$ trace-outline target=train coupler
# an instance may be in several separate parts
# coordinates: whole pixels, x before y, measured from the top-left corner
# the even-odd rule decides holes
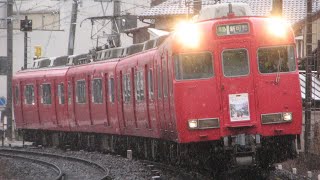
[[[257,134],[255,135],[239,134],[237,135],[231,136],[227,136],[223,138],[225,151],[229,151],[234,165],[237,166],[255,165],[256,163],[256,150],[261,147],[261,136]]]

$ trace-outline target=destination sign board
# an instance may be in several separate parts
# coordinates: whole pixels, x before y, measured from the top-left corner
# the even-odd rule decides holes
[[[232,35],[239,34],[245,34],[249,33],[249,27],[248,23],[244,23],[240,24],[234,24],[218,25],[216,31],[216,32],[218,36]]]

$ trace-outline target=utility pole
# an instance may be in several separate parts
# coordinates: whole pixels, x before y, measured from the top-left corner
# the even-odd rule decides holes
[[[78,0],[73,0],[72,7],[70,29],[69,36],[68,51],[68,55],[70,55],[74,54],[74,45],[75,41],[76,25],[77,18],[78,4]]]
[[[24,69],[27,69],[27,60],[28,54],[27,56],[28,45],[28,41],[27,43],[28,39],[28,32],[26,31],[24,31]],[[28,18],[26,15],[25,17],[25,22],[29,21],[28,20]]]
[[[309,153],[310,152],[311,140],[311,114],[312,90],[312,62],[313,58],[312,53],[312,0],[307,0],[307,11],[306,26],[305,24],[306,30],[306,52],[307,56],[306,63],[306,80],[305,109],[305,126],[304,139],[305,143],[304,145],[305,153]]]
[[[272,9],[271,14],[274,16],[282,17],[283,11],[283,0],[273,0],[272,5]]]
[[[112,25],[112,31],[111,35],[112,33],[113,42],[116,47],[119,47],[121,43],[120,40],[120,33],[119,29],[121,21],[121,19],[119,18],[121,14],[120,15],[121,11],[121,5],[119,0],[113,0],[113,13],[114,19]]]
[[[13,0],[7,0],[7,101],[5,114],[7,117],[7,134],[10,140],[12,137],[12,74],[13,48],[13,26],[12,22],[13,10]]]

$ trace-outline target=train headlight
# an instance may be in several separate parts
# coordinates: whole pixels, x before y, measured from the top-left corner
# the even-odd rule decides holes
[[[280,18],[270,18],[268,24],[269,22],[268,27],[269,32],[278,37],[285,37],[288,30],[289,25],[284,19]]]
[[[191,119],[193,120],[188,120],[188,124],[190,129],[194,129],[198,127],[198,121],[195,119]]]
[[[285,112],[287,113],[283,113],[283,120],[286,121],[292,121],[292,113],[290,112]]]
[[[177,25],[175,29],[175,35],[178,42],[183,45],[190,48],[195,48],[199,46],[200,37],[200,33],[197,27],[198,26],[193,23],[189,23],[183,22]]]

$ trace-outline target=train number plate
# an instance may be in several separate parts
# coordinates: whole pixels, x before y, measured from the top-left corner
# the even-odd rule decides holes
[[[244,93],[240,94],[230,94],[229,97],[229,106],[230,118],[231,122],[240,121],[245,121],[250,120],[249,104],[249,100],[248,93]]]

